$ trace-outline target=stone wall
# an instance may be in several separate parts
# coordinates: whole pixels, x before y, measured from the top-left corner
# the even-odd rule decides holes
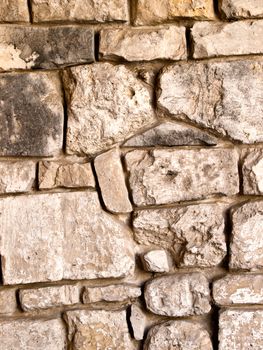
[[[0,299],[0,350],[171,350],[263,350],[263,59],[263,0],[161,0],[0,0],[0,236],[1,276]]]

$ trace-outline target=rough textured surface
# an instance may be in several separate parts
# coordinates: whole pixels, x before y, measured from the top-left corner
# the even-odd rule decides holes
[[[244,60],[242,61],[219,62],[205,63],[187,63],[170,66],[164,69],[160,77],[160,95],[158,101],[160,107],[178,118],[187,119],[200,125],[213,129],[222,134],[230,137],[235,140],[241,141],[245,143],[263,142],[263,126],[261,116],[263,112],[263,107],[261,102],[263,85],[263,62],[260,60]]]
[[[11,288],[12,289],[8,289],[4,290],[5,289],[0,289],[0,314],[11,314],[17,311],[16,293],[15,289]]]
[[[120,157],[120,153],[118,149],[115,148],[111,150],[98,156],[95,160],[94,165],[102,195],[103,201],[105,205],[108,210],[114,213],[128,213],[132,211],[132,206],[130,202],[129,197],[128,191],[126,187],[124,175]]]
[[[138,298],[141,294],[141,290],[137,287],[132,285],[124,284],[117,284],[113,285],[98,287],[85,287],[83,294],[83,302],[86,304],[99,302],[103,301],[108,302],[121,302],[125,301],[129,299],[134,299]]]
[[[177,321],[169,321],[156,326],[152,327],[148,333],[145,345],[144,350],[165,350],[169,349],[192,350],[212,350],[213,348],[211,340],[208,332],[200,325],[196,323],[185,321],[175,320]]]
[[[1,350],[29,350],[33,349],[42,350],[66,350],[66,331],[63,323],[60,319],[42,320],[35,319],[33,320],[22,320],[0,321],[0,334]]]
[[[185,29],[184,27],[170,26],[168,27],[162,27],[151,29],[127,28],[129,29],[110,29],[102,30],[100,34],[100,53],[104,59],[112,59],[121,58],[130,61],[148,61],[158,59],[164,59],[175,60],[186,59],[187,55]]]
[[[232,274],[218,280],[213,283],[213,297],[216,303],[220,305],[243,304],[263,304],[263,275],[234,275]]]
[[[14,162],[10,161],[0,162],[0,193],[4,193],[27,192],[31,190],[35,180],[36,170],[36,166],[35,162],[31,161],[22,161],[24,162],[18,161]]]
[[[46,73],[6,74],[0,75],[0,132],[1,136],[0,141],[0,156],[48,156],[59,152],[62,147],[63,127],[63,122],[64,116],[62,99],[61,84],[57,73],[50,72]]]
[[[259,149],[252,150],[248,150],[243,153],[245,153],[242,167],[243,181],[243,194],[259,195],[263,195],[263,150]]]
[[[133,333],[133,337],[137,340],[142,340],[144,337],[144,333],[146,326],[146,318],[144,314],[141,309],[135,304],[134,303],[131,307],[130,313],[130,321]]]
[[[60,187],[70,188],[85,187],[90,187],[95,188],[95,181],[90,162],[81,164],[75,163],[66,163],[47,161],[43,161],[39,163],[39,168],[38,181],[39,189],[48,189]]]
[[[263,217],[263,202],[258,201],[244,204],[232,211],[232,238],[230,248],[230,253],[231,257],[230,262],[230,267],[233,269],[243,269],[254,270],[263,268],[263,237],[262,233]]]
[[[230,18],[252,18],[263,17],[263,5],[262,0],[219,0],[220,8],[221,12],[225,17]]]
[[[246,349],[261,350],[263,347],[263,311],[249,311],[228,310],[221,312],[219,322],[219,350],[248,350]]]
[[[67,88],[68,111],[67,148],[68,153],[77,153],[91,155],[107,150],[111,145],[123,141],[137,132],[143,127],[150,125],[155,121],[154,113],[151,104],[151,98],[150,93],[146,86],[129,70],[124,65],[116,66],[106,63],[100,63],[87,66],[82,66],[70,69],[64,77],[64,81]]]
[[[94,35],[92,30],[88,28],[74,27],[33,27],[29,26],[25,27],[17,26],[0,26],[0,70],[25,69],[42,68],[46,68],[50,69],[74,64],[81,64],[94,61],[94,44],[93,39]]]
[[[142,262],[144,267],[146,271],[157,272],[161,272],[159,273],[165,272],[169,272],[169,263],[166,251],[162,250],[153,250],[143,254],[142,258]]]
[[[70,192],[72,193],[44,194],[36,196],[22,196],[14,198],[0,199],[0,220],[2,267],[4,284],[30,283],[44,281],[54,281],[64,279],[86,279],[118,277],[122,277],[132,272],[134,268],[134,261],[133,244],[131,240],[129,229],[122,223],[102,210],[96,192]]]
[[[125,310],[116,312],[110,312],[102,310],[100,311],[87,311],[83,310],[81,311],[71,311],[66,313],[65,318],[69,328],[69,339],[73,341],[73,350],[103,349],[108,350],[112,349],[125,350],[135,350],[136,348],[130,337],[126,320],[126,314]]]
[[[0,5],[0,22],[29,22],[28,0],[1,0]]]
[[[238,160],[238,156],[235,150],[231,149],[211,149],[174,150],[158,149],[160,150],[146,151],[137,150],[128,153],[125,158],[128,171],[129,171],[129,182],[131,189],[134,203],[138,206],[166,204],[170,204],[179,201],[193,200],[218,195],[233,195],[239,192],[239,184],[237,164]]]
[[[250,21],[227,23],[226,24],[205,22],[196,23],[191,31],[193,39],[194,51],[194,58],[201,58],[217,56],[237,55],[254,54],[259,54],[263,53],[263,47],[261,39],[263,35],[263,20],[256,21]],[[243,45],[239,45],[241,41]]]
[[[209,297],[210,293],[208,281],[205,276],[199,273],[191,273],[187,274],[179,274],[156,278],[147,283],[146,286],[144,295],[147,308],[151,311],[156,314],[176,317],[196,315],[201,315],[209,312],[211,308],[209,301]]]
[[[98,22],[121,21],[128,21],[128,5],[126,0],[95,0],[97,1],[90,0],[59,0],[61,1],[53,0],[32,0],[33,20],[35,22],[64,21],[76,21],[83,22],[81,21]]]

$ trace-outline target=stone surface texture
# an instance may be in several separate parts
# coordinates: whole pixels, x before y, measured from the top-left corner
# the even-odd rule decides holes
[[[131,307],[130,321],[133,333],[134,338],[137,340],[141,340],[144,338],[144,334],[146,326],[146,317],[143,312],[141,308],[140,308],[135,304],[134,303]]]
[[[146,253],[142,256],[142,259],[143,265],[146,271],[163,273],[164,272],[169,272],[169,263],[167,253],[163,250],[153,250]]]
[[[231,19],[234,18],[258,18],[263,17],[263,4],[261,0],[219,0],[220,10],[222,14],[226,17]]]
[[[121,302],[126,301],[130,299],[134,299],[138,298],[141,294],[140,288],[132,285],[118,284],[106,286],[98,287],[85,287],[82,298],[84,303],[87,304],[99,302]]]
[[[263,149],[254,149],[245,151],[242,167],[243,183],[243,190],[244,194],[259,195],[263,194]]]
[[[10,161],[0,162],[0,193],[8,193],[23,192],[27,192],[31,190],[35,181],[36,173],[36,165],[34,161],[16,161],[14,162]]]
[[[29,18],[28,1],[26,0],[1,0],[0,5],[0,22],[29,22]]]
[[[0,315],[5,314],[11,314],[17,311],[16,292],[16,290],[12,288],[4,290],[5,289],[0,289]]]

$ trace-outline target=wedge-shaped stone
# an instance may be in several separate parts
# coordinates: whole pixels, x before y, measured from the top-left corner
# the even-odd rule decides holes
[[[176,317],[196,315],[201,315],[209,312],[211,308],[210,306],[209,297],[210,293],[208,281],[205,276],[199,273],[190,273],[188,274],[179,274],[156,278],[147,283],[146,286],[144,295],[147,308],[155,314]]]
[[[177,118],[189,120],[195,123],[212,129],[235,140],[241,141],[245,143],[263,142],[263,127],[262,120],[263,106],[261,102],[263,87],[263,60],[244,60],[242,61],[216,62],[206,63],[189,63],[173,65],[164,69],[160,77],[160,95],[158,99],[159,107]]]
[[[134,267],[133,243],[129,230],[124,224],[102,210],[96,192],[72,192],[70,193],[45,194],[1,199],[0,204],[1,249],[3,278],[4,284],[14,284],[53,281],[64,279],[85,279],[122,277],[132,272]]]
[[[150,29],[131,28],[117,29],[110,29],[102,30],[100,34],[100,53],[104,59],[115,59],[121,58],[130,61],[148,61],[157,59],[178,60],[187,58],[187,53],[185,29],[184,27],[171,26],[167,27],[162,27]]]
[[[192,350],[213,350],[212,343],[209,334],[205,328],[197,323],[186,321],[177,320],[175,321],[169,321],[155,326],[150,329],[148,333],[144,348],[144,350],[165,350],[169,349]]]
[[[0,132],[1,136],[0,141],[0,156],[49,156],[57,153],[62,149],[63,129],[63,122],[64,118],[63,103],[60,79],[58,73],[53,72],[14,74],[2,74],[0,77]]]
[[[12,26],[0,26],[0,70],[24,69],[41,68],[46,68],[50,69],[74,64],[80,64],[94,61],[94,35],[92,29],[81,27],[71,27],[67,26],[61,27],[40,27],[22,26]]]
[[[30,18],[29,17],[28,0],[1,0],[0,3],[0,22],[29,22]]]
[[[80,311],[70,311],[65,313],[65,319],[68,325],[69,333],[69,338],[72,342],[73,348],[75,350],[100,349],[111,350],[109,349],[128,350],[135,350],[136,348],[130,337],[126,319],[126,310],[114,312],[101,310],[99,311],[94,311],[82,310]]]
[[[97,1],[89,0],[64,0],[60,1],[54,0],[32,0],[33,21],[36,22],[71,21],[77,21],[81,22],[85,21],[94,22],[126,21],[129,19],[128,11],[128,5],[127,0],[95,0]]]
[[[113,144],[124,141],[142,128],[148,125],[150,126],[155,120],[153,109],[151,105],[151,96],[148,89],[141,80],[137,79],[135,74],[122,65],[117,66],[107,63],[98,63],[93,65],[70,68],[64,76],[64,80],[68,104],[68,114],[67,149],[68,153],[74,153],[92,155],[106,150]]]
[[[36,173],[36,166],[35,162],[31,161],[4,161],[0,163],[0,193],[8,193],[23,192],[27,192],[31,190],[33,185],[35,181]]]
[[[230,18],[258,18],[263,17],[263,5],[262,0],[219,0],[219,7],[221,12],[225,17]]]
[[[222,23],[199,22],[194,25],[191,31],[193,39],[194,54],[194,58],[203,58],[217,56],[237,55],[254,54],[263,54],[263,48],[262,39],[263,35],[263,20],[259,20],[257,21],[240,21],[222,24]],[[240,45],[241,41],[243,45]]]
[[[230,248],[230,268],[235,269],[240,269],[255,270],[263,268],[263,237],[262,233],[263,217],[263,201],[259,201],[257,202],[252,202],[244,204],[232,211],[232,238]]]
[[[129,174],[129,181],[132,192],[133,202],[138,206],[166,204],[174,203],[178,201],[182,201],[198,199],[210,197],[216,195],[233,195],[239,192],[239,181],[237,165],[238,160],[238,156],[235,150],[231,149],[212,149],[175,150],[160,149],[151,151],[136,150],[128,153],[125,158]]]
[[[245,153],[242,167],[243,179],[243,194],[259,195],[263,194],[263,149],[254,149],[245,151],[243,152]]]
[[[25,320],[17,319],[19,320],[0,321],[0,334],[1,350],[9,350],[13,349],[26,350],[32,349],[45,350],[67,350],[66,333],[64,325],[61,319],[56,319],[42,320],[38,319],[30,320]]]
[[[86,304],[98,302],[121,302],[126,301],[130,299],[134,299],[138,298],[141,294],[141,289],[135,286],[126,284],[115,284],[113,285],[97,287],[85,287],[83,294],[83,302]]]

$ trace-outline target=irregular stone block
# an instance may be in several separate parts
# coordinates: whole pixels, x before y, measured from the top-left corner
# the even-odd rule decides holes
[[[155,127],[154,127],[139,135],[134,136],[123,144],[124,147],[164,146],[172,146],[195,145],[215,145],[218,143],[217,138],[203,131],[193,127],[174,123],[170,122],[165,122]]]
[[[219,0],[219,8],[221,12],[225,17],[230,18],[256,18],[263,17],[263,4],[261,0]]]
[[[71,27],[67,26],[61,27],[40,27],[22,26],[12,26],[0,26],[0,46],[1,50],[0,57],[0,70],[24,69],[43,68],[50,69],[69,65],[86,63],[94,61],[94,34],[92,29],[81,27]]]
[[[263,329],[262,325],[263,321],[263,310],[254,311],[230,310],[225,311],[221,312],[219,320],[219,350],[241,350],[246,349],[261,350],[263,347]]]
[[[27,192],[31,190],[35,180],[36,174],[36,166],[35,162],[31,161],[15,161],[17,162],[9,161],[0,162],[0,193],[10,193],[23,192]]]
[[[230,248],[230,268],[235,269],[240,269],[255,270],[263,268],[263,237],[262,233],[263,217],[263,202],[257,201],[259,202],[252,202],[244,204],[237,208],[232,210],[232,236]]]
[[[152,312],[156,314],[161,315],[177,317],[197,315],[201,315],[209,312],[211,308],[210,306],[209,297],[210,294],[208,281],[205,276],[199,273],[191,273],[187,274],[180,274],[172,275],[156,278],[147,283],[146,286],[144,295],[147,308]]]
[[[263,150],[259,149],[254,149],[252,150],[248,150],[243,153],[245,153],[242,167],[243,181],[243,194],[259,195],[263,195]]]
[[[119,278],[129,274],[134,270],[134,260],[133,243],[129,228],[114,217],[102,211],[96,192],[69,192],[67,193],[44,194],[0,199],[0,210],[1,244],[0,249],[2,260],[3,284],[17,284],[50,281],[57,281],[63,279],[71,279]]]
[[[91,65],[75,67],[68,70],[64,77],[68,106],[67,152],[71,154],[76,153],[81,154],[94,155],[99,152],[107,150],[112,145],[116,143],[121,142],[130,137],[144,127],[152,124],[155,120],[153,109],[151,105],[151,96],[148,89],[141,80],[137,79],[135,74],[122,65],[116,66],[106,63],[99,63]]]
[[[115,59],[121,58],[130,61],[149,61],[159,59],[175,60],[186,59],[187,57],[187,52],[185,31],[184,27],[171,26],[167,27],[162,27],[150,29],[131,28],[117,29],[105,29],[100,32],[100,53],[104,59]]]
[[[26,350],[32,349],[43,350],[66,350],[67,346],[66,339],[66,331],[63,323],[61,319],[52,319],[44,320],[38,319],[30,320],[26,320],[16,319],[18,320],[0,321],[0,334],[1,350],[9,350],[13,349]]]
[[[19,298],[21,306],[24,311],[33,311],[39,309],[45,309],[53,307],[58,307],[60,306],[76,304],[80,302],[80,293],[78,285],[65,285],[63,286],[57,286],[47,287],[32,289],[23,289],[19,290]]]
[[[60,187],[70,188],[85,187],[90,187],[95,188],[95,181],[94,177],[90,163],[78,164],[80,163],[66,163],[47,161],[43,161],[39,163],[39,179],[38,177],[39,185],[39,189],[48,189]]]
[[[185,0],[181,1],[175,0],[138,0],[137,3],[135,24],[140,25],[160,23],[164,22],[171,21],[179,17],[184,17],[198,19],[214,19],[215,15],[214,13],[213,2],[212,0],[202,0],[193,2],[192,0]]]
[[[32,5],[33,21],[36,22],[73,21],[82,22],[86,21],[95,22],[127,21],[129,18],[127,0],[95,0],[97,1],[89,0],[63,0],[58,2],[57,0],[32,0]]]
[[[218,280],[213,283],[213,297],[216,303],[220,305],[243,304],[263,304],[263,275],[234,275],[232,274]]]
[[[129,172],[129,182],[132,192],[132,197],[135,205],[140,206],[151,205],[170,204],[179,201],[183,201],[206,198],[216,195],[233,195],[239,193],[239,181],[237,165],[238,159],[238,153],[233,149],[197,149],[187,150],[183,149],[179,150],[156,149],[151,151],[138,150],[127,153],[125,157],[127,168]]]
[[[28,0],[2,0],[0,3],[0,22],[29,22],[30,18],[29,17]]]
[[[85,287],[83,294],[83,300],[84,304],[94,303],[99,302],[121,302],[137,298],[142,294],[140,288],[132,285],[124,284],[116,284],[114,285],[105,286],[99,287]]]
[[[261,38],[263,37],[263,20],[256,21],[241,21],[223,24],[220,22],[217,23],[203,22],[196,23],[191,30],[193,41],[194,52],[193,53],[194,58],[202,58],[218,56],[236,55],[255,54],[259,54],[263,53],[263,47]],[[243,45],[239,45],[241,41]]]
[[[74,350],[101,349],[135,350],[136,348],[130,337],[126,319],[126,311],[124,310],[115,312],[113,311],[107,311],[101,310],[97,311],[81,310],[79,311],[70,311],[65,313],[65,319],[68,325],[69,331],[69,338],[72,342]]]
[[[144,267],[146,271],[157,272],[161,272],[159,273],[165,272],[169,272],[169,264],[167,254],[164,250],[153,250],[146,253],[142,256],[142,262]]]
[[[160,95],[158,99],[159,107],[177,118],[191,121],[202,126],[216,130],[216,131],[233,139],[245,143],[263,142],[263,126],[261,116],[263,112],[263,107],[260,101],[262,97],[263,81],[263,60],[258,60],[249,60],[221,62],[202,63],[204,62],[178,64],[164,68],[159,80],[160,90]]]
[[[134,305],[131,305],[130,323],[131,323],[133,333],[133,337],[137,340],[143,340],[144,336],[144,332],[146,327],[146,317],[142,311],[137,305],[133,304]]]
[[[13,289],[1,289],[0,292],[0,314],[9,314],[13,313],[17,311],[16,290],[12,288]]]
[[[58,73],[54,72],[40,72],[36,73],[14,74],[1,74],[0,79],[0,103],[1,107],[0,114],[0,131],[1,135],[0,144],[0,156],[50,156],[56,154],[62,149],[63,131],[63,121],[64,117],[63,104],[61,85]]]

